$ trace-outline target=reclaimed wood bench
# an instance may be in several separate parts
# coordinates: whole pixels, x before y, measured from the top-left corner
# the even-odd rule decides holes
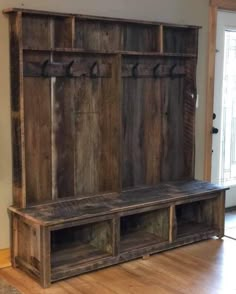
[[[15,245],[12,249],[13,263],[26,271],[45,287],[58,280],[76,275],[161,251],[216,236],[220,238],[224,235],[224,220],[223,213],[226,188],[200,181],[180,181],[176,182],[163,183],[154,187],[144,187],[128,190],[121,193],[116,193],[68,199],[20,209],[14,207],[10,208],[14,230],[12,236]]]

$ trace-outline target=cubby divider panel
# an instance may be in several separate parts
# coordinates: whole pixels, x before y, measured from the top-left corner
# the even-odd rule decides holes
[[[112,224],[111,220],[107,220],[100,222],[82,225],[74,227],[53,231],[51,233],[51,260],[52,270],[56,268],[60,268],[66,265],[77,265],[92,261],[98,259],[107,257],[112,255],[113,251],[112,244]]]
[[[157,210],[139,213],[134,214],[121,217],[120,222],[120,251],[125,252],[132,249],[136,249],[145,247],[151,245],[156,245],[159,243],[167,242],[169,234],[169,208],[165,208]]]

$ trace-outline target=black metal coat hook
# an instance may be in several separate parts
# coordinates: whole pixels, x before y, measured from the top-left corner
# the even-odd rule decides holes
[[[133,66],[132,71],[132,77],[134,78],[138,78],[138,69],[139,63],[137,63]]]
[[[175,68],[177,67],[177,64],[173,64],[175,65],[171,66],[170,71],[170,76],[172,80],[175,76],[173,73]]]
[[[153,69],[153,76],[154,78],[158,78],[159,77],[158,74],[158,70],[161,64],[159,62]]]
[[[73,76],[73,65],[75,61],[73,59],[68,65],[66,71],[68,76]]]
[[[98,63],[96,62],[94,62],[90,69],[90,74],[91,78],[97,78],[99,74],[99,70]]]
[[[49,59],[47,59],[47,60],[43,62],[42,67],[42,76],[44,77],[48,77],[48,75],[46,73],[46,69],[49,63]]]

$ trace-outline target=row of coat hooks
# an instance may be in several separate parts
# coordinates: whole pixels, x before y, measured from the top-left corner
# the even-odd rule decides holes
[[[100,78],[110,78],[112,75],[112,67],[111,63],[100,63],[95,61],[93,62],[87,62],[83,61],[79,62],[73,60],[69,62],[51,62],[48,59],[42,62],[33,62],[29,61],[24,63],[24,77],[46,77],[44,78],[52,77],[77,77]]]
[[[27,77],[74,77],[97,78],[112,78],[112,63],[104,63],[96,61],[90,61],[86,60],[78,62],[79,61],[72,60],[69,62],[53,62],[47,59],[42,62],[38,62],[26,61],[24,64],[24,76]],[[130,64],[122,64],[122,78],[135,78],[133,79],[141,78],[172,78],[172,79],[185,76],[186,75],[186,71],[184,66],[174,63],[170,65],[158,63],[154,65],[150,64],[138,63],[134,63]]]
[[[136,63],[134,64],[124,64],[122,67],[122,77],[143,78],[170,78],[172,79],[182,77],[186,75],[186,71],[184,66],[178,65],[175,63],[171,65],[169,65],[158,63],[153,66],[152,64],[144,64]]]

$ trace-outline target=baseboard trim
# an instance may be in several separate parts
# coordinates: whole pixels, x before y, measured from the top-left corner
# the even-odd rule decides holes
[[[0,249],[0,269],[4,268],[9,267],[11,266],[10,255],[10,249],[8,248],[6,249]]]

